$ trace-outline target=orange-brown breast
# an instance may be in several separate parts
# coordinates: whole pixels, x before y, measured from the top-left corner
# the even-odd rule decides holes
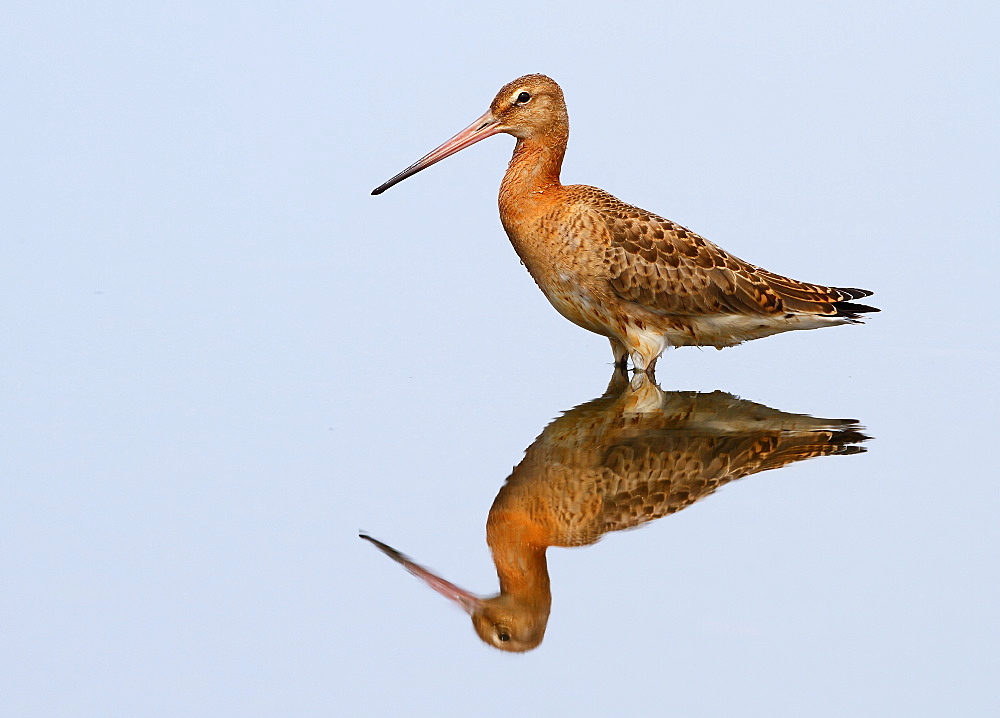
[[[580,326],[597,333],[612,336],[617,322],[616,306],[621,302],[614,294],[607,281],[603,258],[608,246],[609,236],[606,227],[601,226],[600,218],[581,205],[580,187],[554,185],[522,195],[517,201],[501,201],[501,219],[512,245],[540,289],[562,315]]]

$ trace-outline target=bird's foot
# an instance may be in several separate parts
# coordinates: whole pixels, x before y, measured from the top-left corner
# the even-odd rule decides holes
[[[657,360],[655,359],[648,363],[645,367],[641,368],[636,367],[633,371],[638,374],[645,374],[650,380],[655,380],[655,367]]]

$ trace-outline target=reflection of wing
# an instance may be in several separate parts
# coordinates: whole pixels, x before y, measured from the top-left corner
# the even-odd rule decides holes
[[[598,215],[610,233],[610,242],[604,256],[611,286],[620,297],[664,314],[679,315],[744,314],[768,315],[789,312],[856,318],[858,312],[878,311],[849,301],[871,295],[870,291],[848,288],[837,288],[805,283],[766,271],[734,256],[707,240],[672,222],[624,203],[601,190],[589,188],[588,208]]]
[[[505,522],[522,515],[543,534],[548,545],[584,545],[598,540],[605,532],[632,528],[685,508],[730,481],[812,457],[863,452],[857,444],[867,439],[855,420],[818,418],[783,412],[724,393],[664,392],[639,374],[631,385],[619,379],[604,396],[574,409],[552,422],[526,451],[525,459],[516,467],[494,502],[488,529],[498,538]]]
[[[603,485],[599,491],[603,497],[603,520],[598,533],[631,528],[680,510],[712,493],[723,484],[762,471],[779,468],[793,462],[819,456],[856,453],[863,450],[851,443],[863,440],[863,436],[855,431],[819,431],[806,433],[767,432],[755,435],[711,436],[667,435],[634,440],[608,447],[599,481]]]

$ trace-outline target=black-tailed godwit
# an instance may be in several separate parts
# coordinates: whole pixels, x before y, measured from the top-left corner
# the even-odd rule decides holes
[[[499,90],[488,111],[463,131],[373,191],[377,195],[411,175],[489,136],[506,132],[518,140],[499,193],[500,219],[515,249],[542,292],[562,315],[581,327],[610,338],[616,364],[624,369],[629,356],[636,371],[650,371],[666,347],[711,346],[720,348],[787,331],[860,323],[862,314],[880,310],[852,301],[872,294],[868,290],[822,286],[790,279],[743,261],[678,224],[621,201],[601,189],[584,185],[561,185],[560,172],[569,134],[568,116],[561,87],[545,75],[533,74],[516,79]]]

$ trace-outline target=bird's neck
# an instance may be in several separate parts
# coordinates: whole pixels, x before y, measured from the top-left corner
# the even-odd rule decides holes
[[[533,196],[542,195],[548,189],[560,187],[560,172],[568,140],[568,128],[557,127],[544,135],[518,139],[510,162],[502,182],[500,192],[501,214],[507,209],[514,212],[514,206]]]
[[[500,583],[501,593],[517,595],[525,598],[529,597],[546,602],[550,599],[550,585],[546,559],[547,543],[539,542],[533,534],[538,532],[531,527],[522,525],[520,521],[503,521],[501,517],[491,516],[487,529],[487,540],[490,547]]]

